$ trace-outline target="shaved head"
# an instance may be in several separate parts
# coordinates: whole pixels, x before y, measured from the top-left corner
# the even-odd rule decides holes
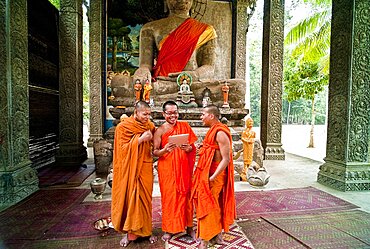
[[[142,109],[142,108],[146,109],[150,109],[150,107],[147,102],[143,101],[138,101],[135,105],[135,110],[137,111],[138,109]]]
[[[220,112],[218,107],[214,105],[209,105],[205,107],[205,111],[210,114],[213,114],[217,120],[218,119],[220,118]]]

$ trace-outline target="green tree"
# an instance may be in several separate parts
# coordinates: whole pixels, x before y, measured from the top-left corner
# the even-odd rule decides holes
[[[303,0],[306,8],[311,10],[307,16],[291,28],[287,33],[285,37],[285,45],[292,48],[292,55],[296,57],[299,63],[318,63],[319,69],[323,74],[328,75],[329,71],[330,38],[331,18],[331,0]]]
[[[122,19],[116,18],[109,18],[108,23],[108,36],[112,37],[113,44],[112,55],[112,70],[115,71],[117,70],[117,52],[118,40],[123,38],[121,37],[128,37],[128,35],[131,31],[131,29],[126,25]]]
[[[315,98],[318,93],[323,91],[328,83],[328,77],[322,73],[319,69],[318,63],[303,62],[299,63],[294,57],[289,57],[289,55],[285,61],[284,72],[284,98],[289,102],[296,101],[300,99],[304,99],[310,101],[311,107],[311,120],[310,141],[308,147],[313,149],[314,145],[314,128],[316,117],[315,102]],[[289,116],[288,114],[287,120],[289,120]]]
[[[55,6],[59,11],[60,9],[60,0],[49,0],[49,2]]]

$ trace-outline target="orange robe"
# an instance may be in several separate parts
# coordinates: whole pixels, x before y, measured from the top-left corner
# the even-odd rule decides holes
[[[193,227],[193,208],[190,200],[191,178],[194,167],[196,150],[193,144],[198,139],[187,122],[180,122],[178,121],[173,128],[162,135],[161,148],[163,148],[168,142],[168,137],[172,135],[181,134],[189,134],[188,143],[192,145],[193,149],[191,152],[187,153],[179,148],[177,148],[171,152],[165,154],[158,159],[158,169],[159,183],[161,192],[162,210],[162,231],[170,233],[178,233],[184,231],[186,227]]]
[[[149,122],[144,124],[137,121],[132,116],[125,119],[117,125],[115,132],[113,162],[113,175],[112,198],[111,216],[113,225],[115,230],[129,234],[129,239],[132,238],[150,236],[152,233],[152,202],[153,178],[153,169],[152,167],[153,161],[151,153],[152,143],[151,141],[138,144],[138,139],[143,132],[150,130],[154,133],[155,128],[153,123]]]
[[[195,206],[197,221],[197,236],[204,240],[208,241],[223,230],[228,233],[230,224],[231,225],[236,217],[236,211],[234,191],[234,169],[232,157],[232,151],[230,151],[230,162],[226,169],[220,174],[216,178],[213,182],[209,182],[209,177],[213,174],[219,164],[213,161],[214,155],[216,150],[220,150],[216,142],[216,133],[223,130],[228,136],[230,141],[230,146],[232,146],[232,140],[229,128],[225,125],[219,122],[211,127],[204,138],[203,145],[199,152],[199,158],[197,166],[195,170],[192,185],[192,192],[191,197]]]
[[[215,38],[216,36],[214,29],[209,26],[208,24],[202,23],[192,18],[188,18],[172,32],[165,38],[164,42],[160,44],[160,46],[156,65],[153,68],[153,76],[154,80],[157,76],[168,76],[169,73],[179,72],[183,71],[191,56],[196,48],[210,40]],[[204,39],[200,39],[200,38],[204,31],[205,33]]]

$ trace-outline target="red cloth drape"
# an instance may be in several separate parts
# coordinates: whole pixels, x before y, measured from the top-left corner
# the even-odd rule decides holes
[[[166,76],[170,73],[183,71],[183,70],[190,58],[195,49],[199,38],[202,33],[207,29],[208,25],[191,18],[188,18],[179,26],[172,32],[169,35],[164,42],[160,50],[158,55],[157,62],[153,69],[153,76],[154,80],[157,76]]]

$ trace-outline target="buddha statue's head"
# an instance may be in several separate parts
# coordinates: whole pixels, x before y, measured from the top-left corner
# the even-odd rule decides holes
[[[169,10],[170,14],[183,14],[188,15],[193,3],[193,0],[167,0],[167,6]]]

